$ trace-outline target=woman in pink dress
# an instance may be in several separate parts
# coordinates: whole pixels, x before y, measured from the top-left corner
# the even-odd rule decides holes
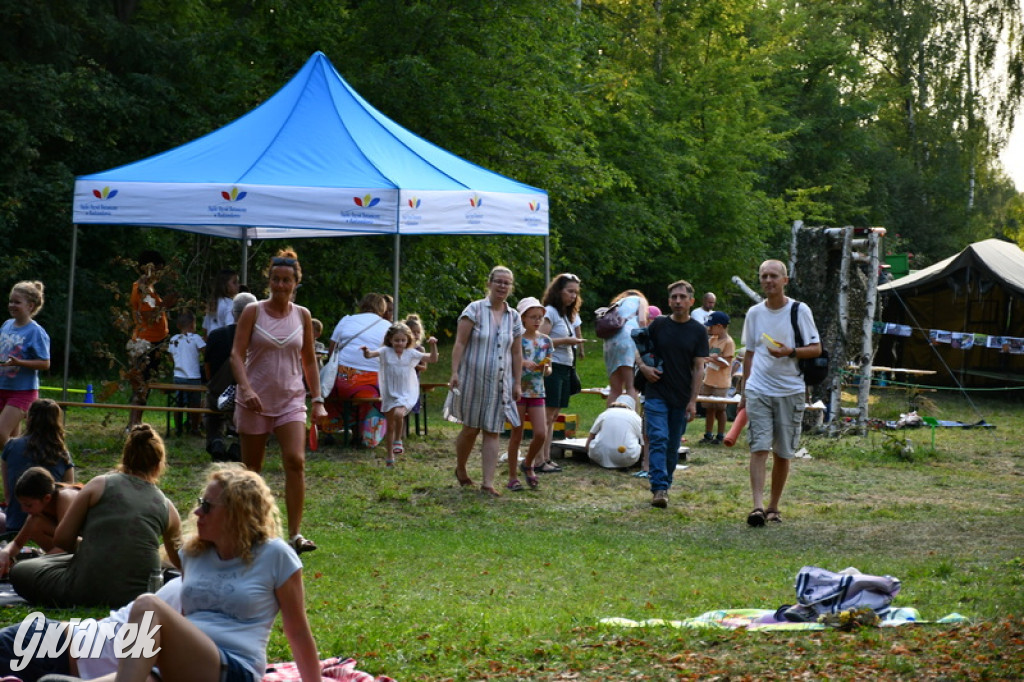
[[[321,426],[326,418],[314,349],[311,315],[307,309],[291,302],[301,278],[301,267],[294,251],[282,250],[271,261],[268,269],[270,298],[247,305],[239,318],[230,360],[237,383],[235,421],[240,440],[242,460],[246,467],[258,473],[262,470],[268,436],[272,432],[280,445],[285,476],[285,494],[290,544],[299,553],[316,549],[316,544],[300,535],[305,492],[304,478],[306,421],[306,385],[312,388],[312,419]]]

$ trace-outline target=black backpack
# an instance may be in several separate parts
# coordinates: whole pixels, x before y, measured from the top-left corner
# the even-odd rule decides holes
[[[804,358],[798,360],[798,365],[806,385],[811,387],[819,385],[827,378],[829,369],[829,353],[822,347],[821,355],[814,358]],[[804,343],[797,323],[799,302],[794,299],[791,308],[791,322],[795,337],[795,347],[802,347]]]

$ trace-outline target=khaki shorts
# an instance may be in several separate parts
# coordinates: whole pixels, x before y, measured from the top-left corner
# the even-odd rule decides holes
[[[763,452],[771,450],[779,457],[790,460],[799,448],[799,441],[805,404],[804,394],[776,397],[769,396],[750,391],[746,391],[746,407],[749,424],[748,434],[751,452]]]
[[[700,395],[704,396],[721,397],[727,397],[728,391],[728,387],[713,387],[703,383],[700,390]],[[708,411],[714,413],[721,411],[725,411],[727,405],[720,403],[715,403],[701,402],[702,406]]]

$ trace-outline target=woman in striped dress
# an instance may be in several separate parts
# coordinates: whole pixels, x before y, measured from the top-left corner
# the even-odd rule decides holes
[[[478,434],[483,431],[482,446],[483,492],[495,497],[500,496],[493,484],[498,462],[499,436],[506,420],[515,425],[519,424],[517,405],[521,390],[522,347],[521,342],[523,328],[519,314],[506,302],[515,281],[512,273],[507,267],[497,266],[488,274],[488,297],[470,303],[460,315],[452,357],[451,394],[448,417],[464,425],[456,441],[457,463],[455,473],[461,486],[474,486],[466,471],[466,466]]]

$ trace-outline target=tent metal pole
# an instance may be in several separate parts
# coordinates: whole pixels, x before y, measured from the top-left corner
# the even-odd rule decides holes
[[[74,290],[74,282],[76,269],[77,247],[77,224],[73,224],[73,229],[68,289],[66,323],[64,358],[63,383],[62,388],[62,400],[66,401],[68,396],[69,370],[70,349],[71,345]]]
[[[393,316],[395,320],[399,319],[399,291],[400,269],[400,254],[401,248],[400,233],[396,232],[394,236],[393,263]]]
[[[551,268],[550,239],[550,232],[544,235],[544,282],[545,286],[551,279]]]
[[[240,268],[240,280],[242,284],[248,284],[247,270],[248,258],[248,248],[249,242],[247,233],[249,228],[243,228],[242,237],[242,258]]]

